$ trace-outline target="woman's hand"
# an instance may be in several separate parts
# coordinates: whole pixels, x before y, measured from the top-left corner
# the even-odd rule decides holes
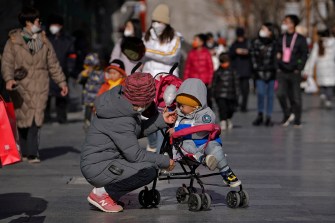
[[[170,171],[172,171],[174,169],[175,165],[175,164],[174,160],[170,159],[170,164],[168,168],[165,170]]]
[[[166,107],[163,112],[163,116],[165,123],[169,124],[173,124],[175,123],[177,119],[177,115],[176,110],[171,112],[168,111]]]
[[[63,96],[63,97],[67,95],[68,93],[68,89],[67,85],[66,85],[62,87],[61,90],[61,96]]]
[[[18,83],[14,80],[8,80],[10,81],[6,82],[6,90],[10,91],[14,90],[14,89],[17,84]]]
[[[173,128],[171,128],[167,130],[167,132],[171,137],[172,135],[175,131],[175,129]]]

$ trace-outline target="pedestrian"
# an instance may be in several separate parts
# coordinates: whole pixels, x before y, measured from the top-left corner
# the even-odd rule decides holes
[[[184,74],[183,79],[185,80],[189,78],[197,78],[201,80],[205,83],[207,90],[207,102],[209,107],[212,107],[211,98],[210,87],[212,83],[214,69],[213,66],[212,56],[209,50],[205,47],[206,39],[206,34],[198,34],[194,36],[192,44],[193,49],[188,53],[187,59],[185,65]]]
[[[150,27],[146,32],[144,38],[144,43],[146,48],[146,52],[143,61],[144,65],[143,68],[143,72],[152,74],[154,76],[159,73],[163,72],[165,73],[169,72],[173,65],[180,62],[181,52],[181,47],[182,39],[181,34],[176,32],[170,23],[170,8],[164,4],[160,4],[156,6],[152,14],[151,23]],[[159,153],[161,145],[163,141],[163,136],[159,131],[148,136],[148,141],[147,150]],[[173,75],[179,76],[179,70],[178,68],[173,71]],[[160,112],[165,108],[159,108]]]
[[[320,89],[320,93],[321,105],[326,107],[328,109],[332,109],[332,100],[334,91],[335,81],[335,38],[330,36],[329,30],[323,30],[318,32],[318,41],[314,43],[313,48],[307,61],[303,71],[304,75],[309,78],[313,78],[314,70],[315,65],[316,67],[316,76],[318,85]]]
[[[241,112],[247,112],[248,108],[248,99],[250,86],[249,85],[249,81],[251,77],[252,72],[252,68],[250,52],[251,45],[250,41],[245,36],[245,30],[239,26],[236,30],[236,34],[237,38],[230,47],[229,52],[232,63],[232,67],[236,72],[239,78],[241,102],[240,103],[241,108]]]
[[[211,108],[207,106],[207,89],[204,83],[200,79],[194,78],[189,78],[183,82],[177,92],[176,100],[177,104],[177,110],[178,118],[175,124],[174,128],[169,129],[170,134],[189,127],[213,123],[215,123],[215,115]],[[231,187],[238,187],[241,183],[228,165],[228,163],[223,149],[221,140],[219,136],[215,139],[208,142],[208,132],[198,132],[193,134],[192,134],[185,137],[182,142],[182,151],[186,154],[192,154],[194,159],[201,163],[205,164],[211,171],[218,169],[223,179],[223,183]],[[174,159],[180,159],[181,156],[176,149],[173,149]]]
[[[62,17],[58,15],[52,15],[49,19],[49,33],[48,37],[55,51],[58,60],[67,79],[68,80],[75,67],[75,58],[76,58],[74,46],[74,41],[72,37],[65,32],[64,27],[64,21]],[[52,80],[50,80],[49,95],[45,112],[45,121],[51,121],[51,102],[52,98],[55,98],[56,116],[57,122],[62,124],[67,122],[68,99],[67,95],[63,97],[60,93],[60,90],[56,83]]]
[[[220,124],[221,130],[232,129],[233,127],[232,118],[236,109],[238,103],[239,87],[238,78],[235,72],[231,67],[229,55],[228,53],[221,53],[219,56],[220,66],[215,72],[214,74],[212,87],[213,95],[218,106],[219,110]]]
[[[116,42],[110,57],[110,64],[113,60],[117,59],[121,60],[124,64],[125,68],[124,69],[127,75],[130,75],[132,70],[138,62],[141,62],[143,57],[145,53],[145,48],[144,44],[142,40],[142,33],[141,24],[138,19],[130,19],[125,23],[125,27],[122,38]]]
[[[302,99],[300,85],[302,78],[301,72],[304,68],[307,59],[308,49],[306,38],[296,32],[296,27],[300,21],[296,15],[286,15],[282,23],[281,27],[283,34],[279,39],[277,49],[277,58],[279,71],[277,75],[278,85],[277,95],[283,114],[283,120],[282,122],[283,126],[288,126],[292,121],[295,127],[301,127]],[[287,98],[290,102],[290,108],[287,104]]]
[[[267,126],[274,126],[271,118],[273,110],[274,92],[274,88],[276,76],[276,71],[277,67],[276,60],[276,48],[275,29],[273,23],[264,23],[259,31],[258,37],[252,43],[251,55],[255,81],[256,81],[257,101],[257,108],[258,114],[256,118],[252,123],[254,126],[258,126],[264,123],[266,127]]]
[[[124,69],[125,69],[125,67],[122,61],[115,58],[105,70],[104,77],[105,77],[105,81],[102,85],[97,95],[99,95],[98,96],[111,89],[121,84],[123,84],[126,77],[127,76]]]
[[[94,105],[94,101],[101,87],[104,82],[104,73],[100,66],[100,61],[99,57],[97,53],[90,53],[85,57],[84,64],[84,70],[80,74],[78,78],[78,83],[83,84],[83,92],[82,92],[84,108],[84,129],[86,129],[90,126]]]
[[[39,151],[39,134],[44,118],[44,113],[48,96],[49,86],[49,75],[61,89],[61,95],[66,96],[68,92],[66,78],[58,61],[52,45],[41,28],[40,17],[39,11],[31,7],[25,7],[20,13],[18,17],[22,28],[16,29],[9,32],[9,39],[6,43],[2,57],[2,72],[3,78],[6,83],[6,89],[10,92],[14,104],[20,141],[20,146],[23,158],[28,160],[31,163],[40,163]],[[19,81],[14,81],[14,74],[17,69],[26,70],[26,77]]]
[[[138,139],[160,129],[168,127],[168,124],[173,124],[176,119],[176,113],[164,111],[162,114],[158,113],[147,120],[142,120],[141,114],[153,101],[155,97],[155,83],[151,74],[147,73],[134,73],[126,78],[124,86],[119,85],[97,98],[95,102],[96,114],[93,118],[92,124],[89,128],[81,154],[81,169],[82,173],[88,182],[95,187],[89,195],[88,202],[105,212],[120,212],[124,208],[118,203],[121,197],[130,192],[148,184],[154,180],[157,176],[157,168],[172,170],[174,166],[174,161],[167,156],[150,152],[140,147]]]

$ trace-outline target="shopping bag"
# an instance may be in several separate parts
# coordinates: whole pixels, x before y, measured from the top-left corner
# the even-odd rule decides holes
[[[11,124],[9,120],[9,116],[13,117],[14,117],[14,121],[15,119],[15,113],[14,116],[11,112],[11,108],[8,109],[10,114],[8,116],[7,109],[7,103],[4,101],[0,99],[0,158],[2,166],[3,166],[15,163],[21,161],[20,153],[19,152],[15,137],[14,138],[13,130]],[[15,131],[14,131],[16,134],[16,127],[15,125]],[[15,123],[15,121],[13,122],[11,123]]]
[[[306,85],[304,90],[306,94],[307,93],[316,93],[318,90],[317,84],[315,82],[313,78],[314,77],[308,77],[306,81]]]

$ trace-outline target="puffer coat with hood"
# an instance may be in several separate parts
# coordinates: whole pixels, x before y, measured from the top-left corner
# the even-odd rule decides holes
[[[161,114],[158,114],[145,121],[141,120],[141,114],[133,110],[133,106],[124,96],[122,92],[122,86],[117,86],[98,97],[95,102],[96,112],[89,129],[81,153],[81,170],[83,175],[89,183],[96,187],[100,187],[126,179],[132,176],[141,170],[149,167],[164,168],[169,167],[169,157],[164,155],[153,153],[147,151],[139,146],[138,138],[145,136],[158,130],[167,127]],[[116,174],[109,170],[112,165],[123,172],[120,174]]]

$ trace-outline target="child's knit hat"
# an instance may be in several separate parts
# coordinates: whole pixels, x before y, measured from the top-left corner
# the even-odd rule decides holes
[[[155,86],[155,82],[151,74],[149,73],[145,73],[137,72],[130,75],[126,78],[123,91],[124,95],[132,105],[143,106],[150,104],[154,100],[156,92]]]
[[[177,103],[190,106],[193,107],[201,106],[201,104],[198,99],[193,96],[186,94],[179,94],[178,96],[177,94],[176,101]]]
[[[106,71],[110,70],[111,69],[118,70],[116,71],[120,72],[125,78],[127,75],[125,71],[125,67],[124,64],[121,60],[117,59],[114,59],[106,69]]]
[[[84,64],[86,65],[93,66],[100,66],[100,62],[99,57],[97,53],[91,53],[87,54],[87,55],[84,60]]]

